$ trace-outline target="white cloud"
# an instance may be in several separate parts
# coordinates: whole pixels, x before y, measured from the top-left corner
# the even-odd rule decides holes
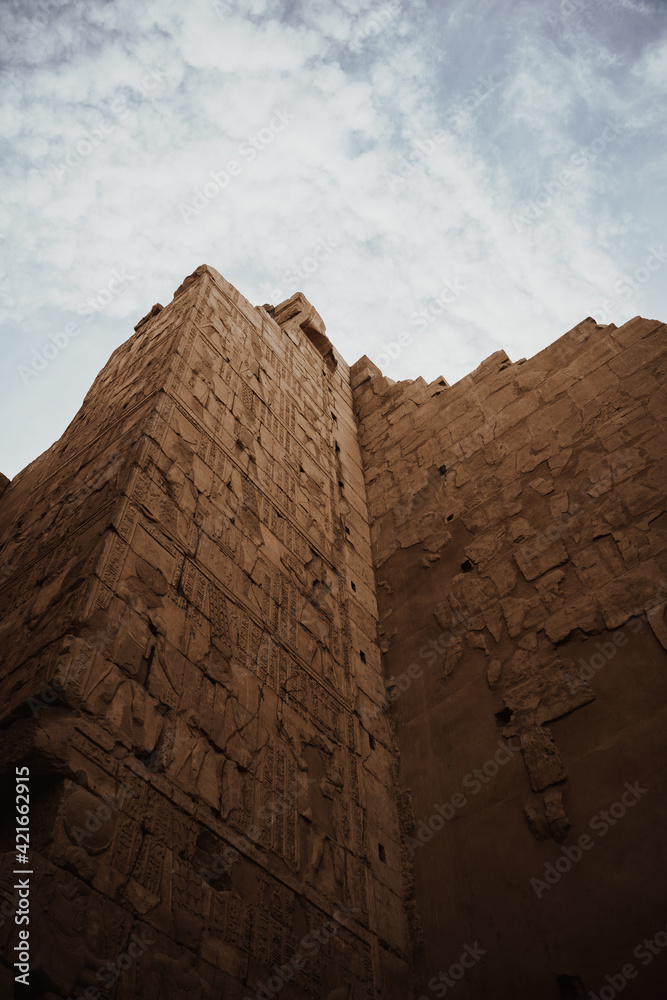
[[[634,68],[634,72],[648,89],[656,95],[667,93],[667,41],[659,40],[645,52]]]
[[[664,39],[651,10],[615,4],[613,18],[573,13],[545,31],[547,6],[495,1],[433,9],[423,3],[320,2],[287,6],[274,0],[181,4],[152,0],[138,9],[121,2],[68,5],[54,12],[45,28],[27,32],[21,16],[7,27],[14,41],[0,111],[0,134],[12,145],[0,214],[7,295],[2,314],[7,329],[3,397],[15,413],[28,414],[15,441],[6,438],[0,469],[12,475],[48,445],[68,423],[97,372],[156,299],[165,303],[186,274],[203,261],[216,267],[253,301],[265,302],[272,290],[305,292],[323,315],[333,342],[351,363],[362,353],[377,357],[405,329],[415,338],[390,367],[391,377],[460,378],[501,345],[514,358],[532,354],[610,298],[622,273],[632,273],[664,227],[664,210],[648,196],[665,156],[657,138],[664,129]],[[113,268],[125,266],[135,277],[53,365],[25,386],[15,370],[107,282]],[[581,148],[589,148],[609,119],[625,121],[625,127],[548,199],[545,192]],[[622,309],[667,308],[655,281]],[[312,274],[302,265],[322,239],[335,248]],[[223,191],[205,187],[232,159],[241,166]],[[633,43],[618,52],[611,41],[622,29]],[[524,226],[515,221],[531,203],[537,207]],[[425,327],[414,322],[420,308],[432,315]],[[181,205],[200,206],[184,218]],[[279,131],[276,110],[288,119]]]

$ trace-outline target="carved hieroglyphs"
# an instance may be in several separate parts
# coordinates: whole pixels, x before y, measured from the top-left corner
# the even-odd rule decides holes
[[[253,307],[215,271],[203,266],[184,282],[167,308],[156,306],[101,372],[69,429],[55,445],[7,486],[0,511],[3,558],[17,569],[3,580],[3,761],[31,767],[36,909],[32,975],[46,994],[65,998],[95,986],[104,997],[251,997],[272,977],[282,976],[284,996],[325,996],[347,989],[355,998],[398,997],[409,977],[398,818],[394,802],[391,736],[379,707],[384,694],[364,483],[347,367],[324,336],[324,324],[301,295],[273,311]],[[2,879],[11,886],[10,824],[8,814]],[[3,928],[8,960],[16,928],[8,921]],[[133,940],[144,943],[135,959],[121,970]],[[371,740],[377,748],[373,771],[363,769]]]
[[[613,889],[601,889],[638,844],[650,845],[660,801],[667,563],[664,444],[665,326],[638,319],[617,330],[587,320],[533,359],[512,364],[501,351],[459,384],[389,381],[364,357],[350,370],[327,338],[323,320],[300,293],[278,306],[254,307],[212,268],[202,266],[186,279],[168,306],[156,305],[110,358],[62,439],[0,490],[1,704],[0,751],[9,788],[17,765],[31,774],[32,981],[34,997],[143,998],[400,1000],[434,994],[428,982],[478,939],[488,954],[460,984],[461,997],[556,996],[563,973],[593,987],[661,878],[650,856],[635,878],[635,902],[599,945],[574,920],[597,897],[613,912]],[[590,855],[590,883],[572,877],[550,912],[534,895],[530,882],[630,780],[649,784],[644,816]],[[10,810],[1,823],[0,985],[12,996],[14,824]]]

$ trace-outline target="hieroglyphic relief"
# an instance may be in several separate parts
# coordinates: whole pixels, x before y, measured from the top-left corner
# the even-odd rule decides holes
[[[180,581],[179,586],[187,602],[187,607],[186,614],[191,615],[194,609],[203,612],[205,605],[205,601],[207,594],[207,580],[203,573],[200,572],[192,561],[186,559],[183,568]]]
[[[344,717],[344,709],[338,700],[324,688],[311,673],[307,672],[293,660],[289,659],[289,672],[285,678],[283,686],[288,696],[290,704],[302,718],[310,720],[330,738],[340,741],[342,737],[342,721]]]
[[[41,583],[84,576],[81,594],[71,591],[53,619],[62,637],[51,655],[44,643],[34,669],[56,671],[65,688],[55,720],[73,711],[86,720],[65,744],[71,759],[58,761],[52,795],[59,812],[49,861],[79,875],[122,914],[123,939],[88,940],[79,972],[62,990],[88,985],[91,956],[121,953],[131,926],[145,926],[153,944],[116,987],[116,1000],[135,1000],[152,992],[179,1000],[238,999],[299,952],[310,929],[320,931],[345,895],[357,910],[356,923],[367,926],[367,862],[358,749],[348,747],[349,719],[356,695],[350,664],[350,614],[344,588],[347,551],[333,526],[340,488],[334,452],[335,412],[344,395],[299,325],[287,332],[263,311],[250,306],[214,272],[204,267],[184,282],[170,307],[155,308],[109,364],[57,452],[61,476],[46,456],[38,479],[64,496],[77,462],[85,456],[92,486],[75,514],[71,502],[61,509],[62,536],[39,517],[19,528],[21,477],[2,494],[15,504],[0,540],[31,556],[25,594],[43,593],[32,614],[47,629],[49,604]],[[324,997],[374,971],[342,971],[363,948],[352,925],[342,951],[326,944],[293,972],[296,990]],[[215,865],[232,844],[237,855],[234,864]],[[211,878],[201,875],[202,837]],[[105,455],[112,457],[110,474],[96,469]],[[73,527],[87,531],[69,551]]]
[[[288,747],[278,741],[270,741],[264,749],[262,787],[262,803],[259,813],[262,842],[287,863],[293,871],[297,871],[299,867],[298,834],[298,818],[297,803],[301,790],[296,763]]]

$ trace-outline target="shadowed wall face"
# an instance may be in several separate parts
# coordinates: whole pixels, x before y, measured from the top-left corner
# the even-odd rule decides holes
[[[667,608],[666,328],[659,323],[638,318],[617,329],[585,321],[537,356],[514,364],[500,351],[452,388],[442,380],[391,383],[364,357],[350,370],[364,461],[386,678],[397,726],[401,798],[411,827],[404,842],[414,864],[414,894],[424,936],[414,961],[419,990],[430,1000],[456,986],[458,998],[579,997],[637,979],[635,996],[658,998],[665,991],[667,955],[646,960],[642,942],[666,930],[665,757],[667,746]],[[637,975],[618,976],[630,962]]]
[[[16,766],[30,768],[31,995],[132,998],[351,997],[406,997],[409,986],[393,754],[386,720],[376,706],[383,690],[364,486],[347,365],[335,355],[317,312],[298,294],[275,310],[255,309],[212,269],[204,267],[185,280],[168,307],[156,306],[101,372],[69,429],[57,443],[5,488],[0,501],[0,563],[4,565],[0,744],[10,802]],[[2,831],[2,995],[13,996],[14,816],[6,811]]]

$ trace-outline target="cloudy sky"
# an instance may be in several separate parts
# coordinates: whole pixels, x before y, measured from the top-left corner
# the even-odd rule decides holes
[[[61,435],[108,356],[156,301],[166,304],[183,278],[203,262],[215,267],[255,304],[276,303],[301,289],[320,311],[334,343],[350,364],[365,352],[393,378],[459,379],[502,346],[513,360],[532,355],[588,315],[618,325],[637,314],[667,320],[667,202],[666,193],[667,3],[663,0],[244,0],[143,1],[4,0],[0,125],[4,171],[0,217],[3,270],[1,404],[4,412],[0,470],[11,477]]]

